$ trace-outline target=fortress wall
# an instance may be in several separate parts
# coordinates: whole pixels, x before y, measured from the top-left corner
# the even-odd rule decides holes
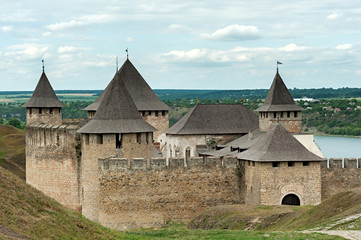
[[[303,162],[294,162],[294,166],[288,166],[288,162],[280,162],[279,167],[273,167],[271,162],[262,162],[259,167],[255,166],[260,176],[261,185],[260,186],[260,204],[269,205],[280,205],[284,197],[289,194],[294,194],[299,197],[301,205],[318,205],[321,201],[321,171],[320,162],[309,162],[307,166],[303,166]]]
[[[158,130],[153,133],[153,138],[155,142],[159,141],[157,140],[160,134],[169,128],[169,118],[168,111],[163,111],[166,114],[163,116],[161,111],[158,111],[158,115],[157,117],[155,111],[148,112],[150,111],[140,111],[140,113],[143,119],[150,124],[155,128]],[[143,112],[144,112],[144,116],[143,113]]]
[[[108,158],[99,160],[99,222],[103,225],[115,229],[121,230],[130,228],[160,226],[168,219],[175,221],[188,221],[208,207],[225,204],[241,204],[240,189],[240,179],[237,173],[239,164],[236,158],[224,158],[222,167],[218,158],[208,158],[204,162],[203,158],[191,158],[185,168],[183,158],[171,158],[167,167],[165,159],[140,159]]]
[[[322,187],[322,201],[333,195],[361,186],[361,167],[360,169],[361,158],[358,159],[354,158],[329,158],[328,163],[325,161],[321,163]]]
[[[26,182],[66,206],[76,210],[81,211],[80,196],[80,174],[79,139],[76,133],[77,126],[73,125],[51,125],[37,124],[26,126]]]

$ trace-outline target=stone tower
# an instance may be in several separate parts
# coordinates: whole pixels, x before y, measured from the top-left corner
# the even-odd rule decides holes
[[[282,204],[291,205],[315,205],[321,203],[321,162],[323,159],[308,150],[289,132],[281,125],[281,124],[277,124],[271,129],[265,135],[247,150],[237,154],[237,158],[244,161],[244,178],[245,204],[251,204],[276,205]]]
[[[82,213],[91,220],[100,221],[98,207],[99,207],[98,196],[98,159],[113,156],[117,156],[123,158],[149,158],[153,157],[153,133],[156,129],[142,119],[135,104],[132,99],[125,85],[124,79],[127,77],[125,72],[119,71],[108,86],[93,118],[85,125],[76,132],[82,134],[82,167],[81,180],[83,188],[82,205]]]
[[[22,106],[26,107],[26,119],[27,125],[39,123],[43,124],[56,125],[62,125],[62,116],[61,109],[65,106],[57,97],[43,69],[43,71],[32,97]]]
[[[169,121],[168,112],[170,109],[166,104],[161,101],[134,66],[128,58],[119,70],[118,73],[123,73],[123,81],[126,88],[135,104],[135,105],[143,119],[156,128],[154,135],[154,139],[156,142],[160,133],[168,129],[169,125]],[[104,96],[108,89],[108,85],[95,102],[84,109],[84,110],[88,111],[88,118],[93,118]]]
[[[267,96],[262,106],[255,110],[255,111],[259,112],[259,125],[260,131],[269,131],[273,127],[279,122],[287,131],[294,133],[301,133],[302,129],[302,117],[301,113],[304,109],[296,104],[293,99],[289,91],[283,81],[277,69],[277,72],[275,76],[272,84]]]

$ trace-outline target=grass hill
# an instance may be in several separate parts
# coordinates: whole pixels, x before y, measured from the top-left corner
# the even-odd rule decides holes
[[[25,181],[25,132],[12,126],[6,125],[0,125],[0,166],[12,172],[18,176]]]
[[[352,191],[344,192],[331,197],[320,204],[316,206],[267,206],[247,205],[225,206],[218,206],[207,210],[192,220],[188,226],[190,229],[241,229],[269,231],[297,231],[309,229],[320,230],[324,229],[331,230],[361,230],[361,189],[355,189]]]

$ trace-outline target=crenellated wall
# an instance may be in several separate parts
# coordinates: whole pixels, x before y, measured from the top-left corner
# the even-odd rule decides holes
[[[183,158],[170,158],[168,167],[165,159],[134,159],[108,158],[98,160],[99,168],[99,222],[103,225],[115,229],[121,230],[130,228],[160,226],[168,219],[175,221],[188,221],[208,207],[226,204],[241,204],[241,183],[238,171],[239,161],[234,158],[225,158],[221,167],[219,158],[190,158],[185,168]]]
[[[81,211],[80,194],[80,188],[81,184],[80,179],[80,139],[78,134],[76,134],[77,125],[55,125],[33,124],[28,124],[26,128],[26,182],[66,206],[76,210]]]
[[[361,187],[361,158],[330,158],[329,160],[321,163],[322,187],[322,200],[324,200],[331,196],[351,189],[357,187]]]

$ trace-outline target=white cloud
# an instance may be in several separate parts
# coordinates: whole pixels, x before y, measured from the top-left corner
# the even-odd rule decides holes
[[[116,17],[115,15],[107,14],[93,14],[91,15],[85,15],[78,18],[67,21],[51,24],[46,26],[46,28],[52,31],[62,30],[70,28],[86,26],[87,25],[97,23],[102,23],[109,22],[115,19]]]
[[[10,32],[13,28],[13,27],[9,25],[10,26],[3,26],[0,28],[2,32]]]
[[[127,37],[126,40],[128,42],[133,42],[134,41],[132,37]]]
[[[344,45],[339,45],[335,47],[337,50],[347,50],[352,48],[352,44],[342,44]]]
[[[45,32],[41,34],[43,35],[41,36],[47,37],[53,34],[51,33],[53,32]]]
[[[192,30],[192,29],[186,26],[178,24],[172,24],[168,26],[168,30],[169,29],[172,31],[176,32],[180,32],[184,33],[191,32]]]
[[[342,16],[342,14],[336,13],[331,13],[333,14],[328,15],[327,19],[333,20],[337,19]]]
[[[65,53],[73,53],[79,51],[80,49],[73,46],[63,46],[58,48],[58,53],[64,54]]]
[[[289,52],[297,51],[301,51],[307,49],[307,47],[301,46],[291,43],[292,44],[289,44],[284,47],[279,48],[279,50]]]
[[[249,26],[234,24],[221,29],[219,29],[213,33],[209,34],[205,33],[200,36],[205,39],[216,40],[236,41],[249,40],[261,38],[258,27],[254,26]]]
[[[13,51],[11,51],[5,52],[4,56],[9,56],[9,57],[13,56],[17,60],[26,60],[43,57],[49,49],[49,46],[44,45],[32,44],[18,44],[20,45],[15,45],[9,46],[6,48]]]

